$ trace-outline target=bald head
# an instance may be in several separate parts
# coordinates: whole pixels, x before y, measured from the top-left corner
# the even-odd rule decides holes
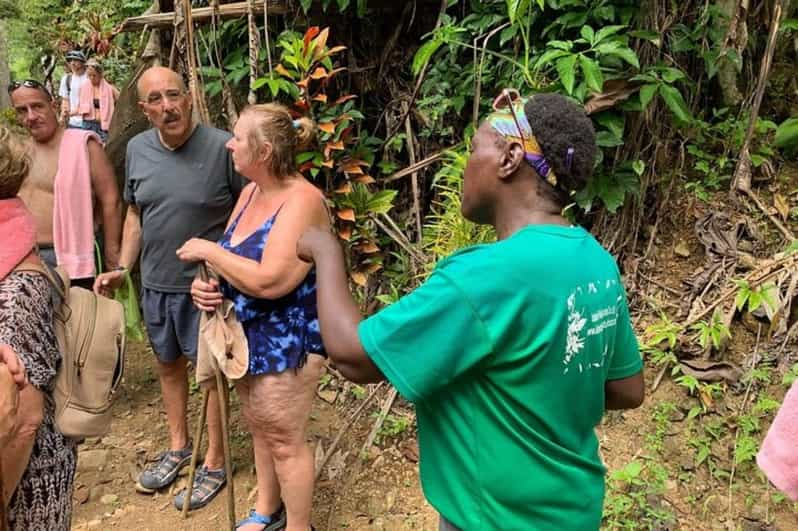
[[[154,84],[158,85],[165,84],[176,84],[182,92],[186,92],[186,87],[182,77],[176,72],[166,67],[154,66],[145,70],[138,80],[137,85],[137,92],[140,100],[143,101],[146,97],[149,87]]]
[[[172,148],[182,145],[190,135],[193,130],[192,111],[192,102],[181,76],[172,70],[164,67],[154,67],[145,71],[139,79],[137,85],[140,107],[152,125],[159,130],[162,141]]]

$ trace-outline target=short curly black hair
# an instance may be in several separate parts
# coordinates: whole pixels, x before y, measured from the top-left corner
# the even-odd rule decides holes
[[[527,119],[544,155],[551,165],[557,177],[556,200],[561,203],[565,202],[572,192],[584,188],[592,174],[597,153],[596,136],[592,122],[581,107],[572,101],[561,95],[552,93],[536,94],[527,99],[524,108]],[[567,161],[569,147],[574,149],[570,168]]]

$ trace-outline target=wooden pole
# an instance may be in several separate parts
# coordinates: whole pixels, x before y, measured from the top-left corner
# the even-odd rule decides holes
[[[143,30],[147,26],[154,28],[169,27],[173,25],[175,12],[167,12],[163,13],[157,13],[127,18],[117,27],[116,32],[127,32]],[[248,14],[249,1],[218,5],[217,16],[221,18],[236,18]],[[214,6],[193,9],[193,18],[195,22],[202,23],[209,21],[214,15]],[[283,0],[267,0],[269,15],[279,15],[288,13],[287,3]],[[258,15],[264,12],[263,4],[256,4],[253,8]]]
[[[253,87],[257,78],[257,70],[259,39],[259,34],[255,20],[255,7],[254,0],[249,0],[247,16],[248,24],[249,67],[249,79],[250,83],[248,95],[248,103],[253,106],[257,101],[257,96]]]
[[[226,487],[229,530],[233,531],[236,524],[235,511],[234,483],[229,433],[228,402],[227,382],[217,364],[215,365],[215,372],[218,396],[219,410],[221,419],[223,446],[225,461],[225,472],[227,479],[227,485]]]
[[[192,494],[197,462],[206,420],[206,415],[209,398],[209,392],[207,388],[203,388],[202,403],[202,407],[199,421],[195,429],[195,434],[190,465],[188,481],[182,509],[182,517],[187,519]]]

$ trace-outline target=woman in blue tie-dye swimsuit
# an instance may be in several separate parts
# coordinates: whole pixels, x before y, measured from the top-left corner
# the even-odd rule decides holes
[[[228,144],[237,171],[252,181],[243,191],[219,244],[193,238],[178,250],[178,256],[185,261],[204,261],[221,276],[221,284],[196,280],[192,288],[193,301],[202,310],[212,310],[226,297],[234,302],[236,314],[247,336],[250,356],[248,375],[236,383],[244,414],[253,438],[258,487],[255,507],[237,528],[243,531],[284,529],[296,531],[309,529],[314,477],[313,455],[305,439],[312,402],[324,359],[316,305],[316,272],[296,255],[296,242],[305,229],[311,226],[329,227],[329,219],[322,193],[296,171],[295,156],[313,139],[314,125],[309,119],[293,120],[286,107],[274,104],[247,107],[242,113]]]

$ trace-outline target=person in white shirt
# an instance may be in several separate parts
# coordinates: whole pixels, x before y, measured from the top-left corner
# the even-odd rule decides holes
[[[66,58],[70,73],[63,76],[60,83],[59,94],[62,100],[61,107],[61,117],[67,127],[78,128],[83,128],[83,118],[79,111],[79,106],[80,90],[84,82],[88,79],[86,69],[87,58],[83,52],[79,50],[73,50],[66,53]]]

